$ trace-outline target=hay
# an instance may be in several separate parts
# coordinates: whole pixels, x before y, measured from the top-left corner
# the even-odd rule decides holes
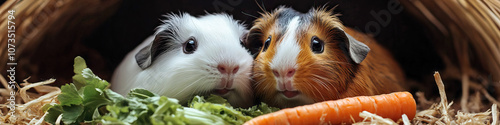
[[[11,109],[7,108],[9,101],[6,100],[11,96],[9,95],[1,94],[0,105],[0,124],[4,125],[17,124],[34,124],[39,125],[50,124],[46,122],[45,123],[44,118],[46,114],[42,108],[45,104],[57,103],[57,97],[61,92],[60,88],[49,86],[47,85],[55,82],[55,79],[50,79],[48,80],[36,83],[26,83],[28,82],[22,83],[23,87],[19,89],[16,93],[15,99],[17,100],[14,116],[9,113]],[[4,89],[9,86],[5,86],[7,83],[4,77],[0,75],[0,80],[5,88],[0,88],[0,90],[5,91],[13,91],[10,89]],[[34,88],[37,93],[28,92],[30,88]],[[36,95],[35,99],[31,99],[30,95]]]
[[[446,68],[443,72],[443,79],[452,79],[462,81],[462,92],[460,106],[464,112],[474,112],[478,110],[470,111],[466,107],[470,106],[470,90],[481,93],[494,103],[498,105],[499,103],[493,98],[484,90],[479,88],[490,87],[495,88],[497,92],[495,96],[500,97],[500,87],[498,84],[500,77],[500,1],[496,0],[398,0],[404,5],[405,9],[419,19],[428,26],[428,30],[434,35],[433,42],[437,51],[444,61]]]
[[[453,102],[448,103],[446,96],[445,88],[439,73],[436,72],[434,75],[436,83],[439,89],[441,101],[437,104],[435,104],[430,108],[426,110],[420,111],[415,117],[413,121],[414,124],[423,124],[421,123],[430,124],[485,124],[489,124],[492,117],[490,116],[491,112],[490,110],[484,112],[476,113],[467,113],[462,111],[458,111],[454,116],[454,110],[449,108]],[[496,105],[493,105],[492,110],[495,110],[497,114]]]
[[[439,74],[437,71],[434,75],[436,83],[439,89],[440,95],[440,102],[432,105],[429,109],[423,110],[418,112],[413,120],[409,121],[405,114],[402,116],[402,120],[395,122],[389,119],[385,119],[375,114],[363,111],[359,116],[365,119],[361,122],[355,123],[356,124],[378,124],[389,125],[398,124],[401,122],[406,125],[413,124],[436,124],[440,125],[459,124],[489,125],[490,124],[494,125],[498,124],[498,114],[500,113],[496,104],[492,105],[490,110],[484,112],[474,113],[469,113],[461,111],[457,111],[455,116],[454,109],[450,109],[450,106],[454,103],[452,102],[448,103],[445,90],[444,85]],[[423,101],[427,101],[426,99]]]
[[[397,123],[392,120],[388,118],[384,118],[375,114],[365,111],[364,111],[359,114],[359,116],[364,119],[363,120],[362,122],[358,122],[353,124],[354,125],[373,124],[382,125],[397,125]]]

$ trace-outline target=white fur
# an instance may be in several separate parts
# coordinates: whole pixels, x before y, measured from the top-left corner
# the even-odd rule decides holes
[[[286,73],[286,70],[293,68],[298,69],[297,58],[301,50],[302,50],[298,44],[298,40],[296,38],[301,34],[298,34],[299,29],[300,25],[298,15],[297,17],[292,18],[288,24],[287,28],[281,41],[277,47],[277,51],[276,51],[275,55],[270,64],[271,69],[277,70],[279,72]],[[300,94],[294,97],[290,98],[285,97],[283,94],[273,95],[276,97],[275,104],[285,107],[293,107],[299,105],[304,105],[314,103],[314,100],[310,98],[303,94]],[[278,91],[282,91],[286,90],[282,87],[288,81],[290,81],[293,87],[295,85],[293,78],[280,76],[281,77],[276,77],[276,88]],[[286,75],[285,73],[280,75]]]
[[[137,64],[134,57],[138,51],[152,42],[154,36],[149,38],[128,54],[116,70],[112,79],[112,89],[123,95],[124,95],[134,88],[143,88],[164,96],[171,97],[178,99],[181,104],[185,103],[195,95],[200,94],[209,94],[218,84],[223,76],[217,69],[218,64],[223,63],[240,66],[239,71],[235,74],[232,89],[235,89],[224,96],[229,102],[235,106],[241,106],[245,107],[253,104],[253,94],[250,83],[251,66],[253,60],[251,56],[240,44],[239,38],[246,31],[245,27],[234,20],[230,16],[223,14],[211,14],[197,18],[187,14],[183,14],[179,16],[175,15],[169,15],[169,20],[163,21],[166,23],[158,27],[158,32],[169,28],[173,25],[178,26],[178,33],[174,35],[175,42],[183,43],[191,37],[194,37],[198,43],[198,47],[194,53],[190,54],[184,54],[182,48],[176,48],[173,50],[159,55],[156,60],[152,62],[151,66],[143,70]]]
[[[280,42],[277,48],[275,55],[270,64],[271,69],[277,70],[279,72],[287,72],[284,70],[287,70],[293,68],[298,69],[297,60],[298,55],[301,50],[301,49],[296,38],[297,36],[297,32],[299,25],[299,17],[297,16],[293,18],[292,18],[287,27],[288,27],[282,39],[282,42]],[[276,77],[277,83],[276,87],[279,91],[283,91],[284,89],[280,87],[278,86],[281,86],[277,84],[283,84],[287,81],[293,79],[289,79],[286,77]],[[283,74],[281,75],[285,75],[287,74]]]

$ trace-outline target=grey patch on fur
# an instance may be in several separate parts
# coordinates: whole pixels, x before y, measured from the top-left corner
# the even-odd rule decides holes
[[[172,35],[173,35],[172,30],[167,29],[158,33],[155,37],[155,38],[151,44],[151,45],[145,47],[138,52],[135,56],[137,64],[142,68],[140,69],[145,69],[151,65],[156,59],[158,56],[166,52],[173,50],[174,48],[178,48],[179,45],[175,42]]]

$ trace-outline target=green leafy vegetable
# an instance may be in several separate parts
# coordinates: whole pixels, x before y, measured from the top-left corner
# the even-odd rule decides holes
[[[61,105],[68,105],[68,106],[73,104],[74,105],[82,104],[83,100],[81,96],[79,95],[77,90],[74,84],[68,84],[61,86],[61,93],[58,97],[58,99]]]
[[[183,124],[220,124],[220,125],[233,123],[222,119],[224,118],[206,111],[200,110],[202,108],[184,107],[178,103],[178,100],[172,98],[168,98],[164,96],[159,96],[143,89],[135,89],[130,92],[126,98],[110,90],[106,90],[107,95],[113,102],[113,104],[107,106],[109,113],[103,116],[99,122],[105,124],[150,124],[154,125]],[[198,101],[195,103],[205,103],[203,97],[196,97],[196,99],[204,101]],[[209,107],[201,107],[205,109]],[[237,110],[231,109],[235,112]],[[218,103],[213,105],[219,105]],[[243,122],[249,119],[245,119]]]
[[[74,85],[75,83],[77,87],[78,88],[83,87],[85,84],[85,79],[82,74],[83,69],[87,68],[85,61],[82,57],[78,56],[74,59],[75,64],[74,65],[74,71],[75,75],[72,77]]]
[[[177,99],[161,96],[144,89],[133,89],[125,97],[109,89],[110,84],[97,76],[86,66],[85,60],[80,57],[76,57],[74,67],[75,76],[73,76],[73,83],[68,84],[61,86],[61,93],[58,97],[60,104],[52,104],[44,106],[43,109],[47,109],[48,113],[44,121],[54,124],[59,116],[62,115],[62,122],[65,124],[79,124],[83,123],[100,124],[136,124],[140,125],[144,124],[161,125],[191,125],[208,124],[213,125],[242,124],[254,117],[271,112],[277,111],[277,108],[270,107],[263,103],[247,109],[235,108],[231,107],[227,100],[219,96],[211,95],[205,98],[200,96],[195,96],[192,101],[187,105],[190,107],[184,107],[178,103]]]
[[[107,81],[101,79],[94,74],[93,74],[91,70],[87,68],[85,61],[80,57],[76,57],[74,66],[75,70],[75,75],[73,78],[74,83],[66,84],[61,87],[61,93],[58,97],[60,104],[54,105],[48,109],[48,113],[45,119],[47,122],[54,124],[58,116],[62,114],[62,120],[64,124],[79,124],[86,121],[92,121],[93,117],[99,114],[94,114],[99,107],[109,104],[111,101],[104,96],[106,95],[102,92],[110,85]]]
[[[215,115],[223,119],[226,123],[227,124],[242,124],[246,121],[250,120],[253,117],[243,115],[241,112],[234,109],[230,107],[227,106],[229,106],[226,100],[221,97],[217,96],[211,95],[208,99],[215,102],[216,103],[208,102],[203,98],[199,96],[195,96],[193,100],[190,105],[191,108],[197,109],[201,111]]]
[[[270,113],[280,110],[280,109],[275,107],[271,107],[266,104],[262,102],[261,103],[260,105],[256,105],[251,107],[247,109],[243,109],[241,108],[239,109],[244,115],[252,117],[256,117],[261,115]]]
[[[63,109],[61,105],[55,105],[47,104],[48,106],[46,107],[50,107],[49,110],[47,110],[48,113],[44,120],[50,123],[54,124],[57,119],[58,118],[61,113],[62,115]]]
[[[84,109],[83,105],[74,105],[72,106],[62,106],[63,112],[64,113],[62,117],[62,119],[63,123],[68,124],[77,123],[74,121],[80,121],[78,120],[82,113],[83,113]]]

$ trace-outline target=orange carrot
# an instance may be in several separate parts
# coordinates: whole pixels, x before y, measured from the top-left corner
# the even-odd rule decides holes
[[[352,123],[353,120],[357,122],[363,119],[358,115],[363,111],[367,111],[378,115],[385,118],[389,118],[395,121],[399,120],[402,116],[402,114],[406,114],[411,121],[416,113],[416,104],[412,95],[408,92],[393,92],[395,93],[373,96],[361,96],[342,99],[340,100],[326,101],[308,105],[285,109],[272,113],[257,117],[245,123],[244,125],[262,125],[277,124],[281,125],[290,124],[295,124],[299,125],[308,124],[331,124]]]

